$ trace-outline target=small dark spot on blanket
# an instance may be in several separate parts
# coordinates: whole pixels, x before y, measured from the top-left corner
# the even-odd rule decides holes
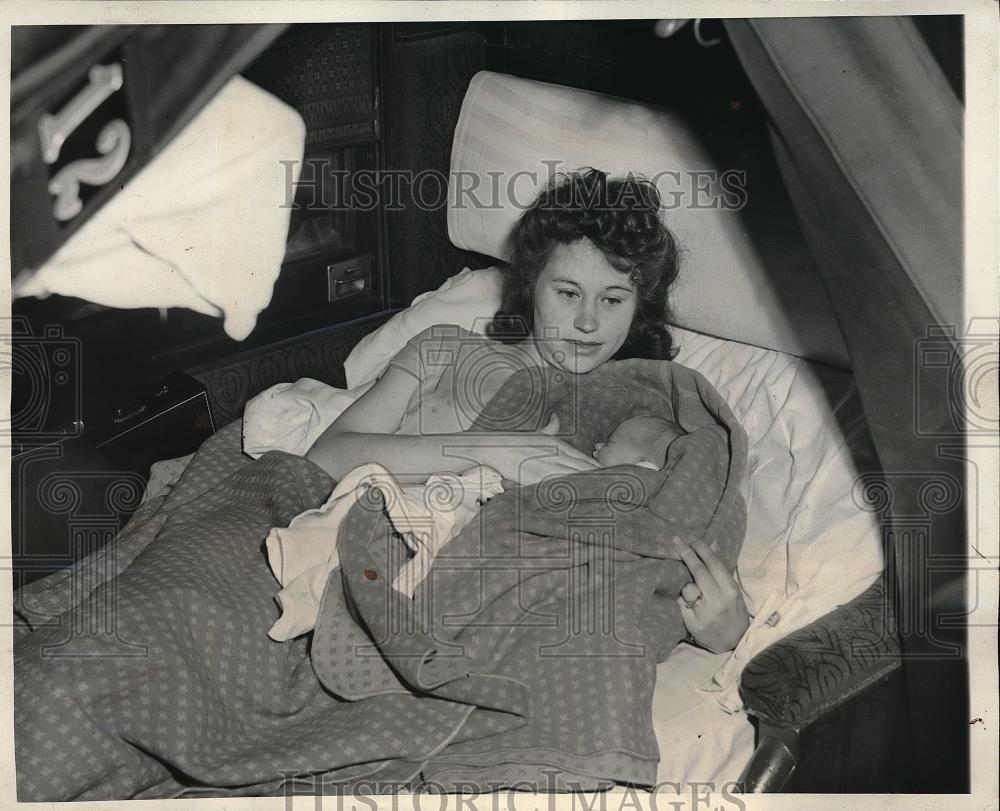
[[[377,580],[378,576],[377,571],[370,569],[364,569],[364,575],[369,581],[373,581]]]
[[[266,501],[266,507],[271,508],[274,506],[274,498],[269,496]]]
[[[975,718],[970,721],[970,725],[973,725],[977,723],[983,723],[983,719],[980,717],[976,717],[978,718]]]

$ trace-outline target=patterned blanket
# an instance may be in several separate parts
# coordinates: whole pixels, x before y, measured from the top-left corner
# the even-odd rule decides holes
[[[690,431],[691,445],[722,427],[726,448],[697,487],[682,487],[683,457],[669,474],[635,468],[599,471],[499,496],[441,554],[429,579],[411,602],[387,586],[407,555],[376,498],[360,500],[341,527],[341,571],[328,582],[316,634],[277,644],[266,635],[278,615],[274,582],[261,545],[269,529],[324,501],[334,484],[328,475],[306,459],[276,451],[253,461],[239,450],[239,425],[229,426],[205,443],[169,494],[147,503],[109,549],[68,573],[16,594],[19,637],[15,644],[15,745],[19,800],[155,798],[195,794],[270,794],[283,791],[330,792],[361,784],[367,791],[389,791],[430,781],[447,786],[468,780],[488,787],[540,776],[538,787],[594,787],[608,780],[652,783],[658,755],[648,716],[656,662],[682,635],[674,599],[684,576],[662,543],[677,528],[707,538],[731,561],[742,538],[744,509],[736,490],[745,460],[745,438],[724,404],[698,375],[674,365],[629,360],[588,381],[619,405],[577,414],[581,392],[547,377],[537,413],[526,414],[526,428],[545,410],[556,409],[572,443],[585,447],[627,415],[621,404],[673,415]],[[485,410],[478,427],[524,403],[525,382],[514,376]],[[710,494],[702,507],[694,491]]]
[[[411,602],[388,587],[406,554],[385,521],[378,495],[368,507],[357,505],[339,542],[342,573],[328,584],[311,653],[317,675],[333,694],[363,703],[384,695],[407,697],[417,713],[421,702],[433,697],[464,713],[462,726],[440,741],[421,771],[423,778],[452,791],[471,784],[482,790],[517,783],[545,789],[593,789],[615,782],[654,784],[659,756],[649,713],[657,665],[686,634],[675,598],[690,576],[671,548],[673,535],[704,539],[733,567],[745,530],[745,508],[738,490],[746,458],[746,437],[726,406],[700,375],[676,364],[637,360],[608,364],[580,378],[549,370],[520,371],[509,379],[476,420],[475,429],[537,430],[555,411],[568,443],[587,451],[629,416],[654,413],[679,422],[689,433],[671,445],[666,466],[659,472],[629,465],[600,469],[505,492],[489,501],[474,522],[441,551],[427,580]]]

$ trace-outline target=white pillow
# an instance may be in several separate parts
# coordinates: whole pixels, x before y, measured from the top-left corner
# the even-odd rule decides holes
[[[670,295],[676,322],[688,329],[849,367],[849,358],[833,312],[805,243],[794,227],[795,213],[790,206],[780,207],[781,184],[753,152],[741,156],[736,166],[717,164],[694,123],[680,114],[635,101],[483,70],[474,76],[464,98],[453,141],[449,176],[448,235],[455,246],[502,260],[509,259],[508,235],[519,217],[556,170],[563,173],[591,166],[619,177],[631,171],[643,175],[660,189],[664,220],[677,239],[682,254],[680,275]],[[748,231],[748,220],[758,224]]]
[[[869,440],[851,374],[825,366],[822,386],[814,364],[789,354],[725,340],[675,327],[671,328],[679,349],[676,361],[700,372],[723,396],[748,434],[748,468],[741,489],[748,507],[747,535],[736,568],[746,601],[755,618],[751,628],[710,687],[727,710],[739,708],[738,677],[745,663],[763,648],[858,595],[871,584],[883,568],[880,528],[875,517],[854,498],[857,475],[850,449]],[[437,323],[454,323],[482,334],[500,303],[500,271],[495,268],[473,271],[466,268],[435,291],[420,295],[411,306],[361,341],[344,363],[350,388],[373,381],[410,337]],[[840,422],[854,426],[848,438],[840,429]]]
[[[427,328],[439,324],[455,324],[482,334],[498,308],[501,294],[501,271],[494,267],[473,271],[466,267],[462,271],[446,280],[437,290],[423,293],[416,297],[409,308],[398,313],[383,326],[363,338],[351,351],[344,363],[347,386],[352,390],[377,378],[395,355],[411,338]]]

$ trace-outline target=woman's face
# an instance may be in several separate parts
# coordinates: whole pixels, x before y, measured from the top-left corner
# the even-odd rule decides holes
[[[570,372],[585,373],[597,368],[616,353],[627,337],[637,305],[637,293],[634,285],[623,272],[616,270],[587,238],[573,243],[556,247],[537,281],[534,294],[534,335],[539,353],[545,362]]]

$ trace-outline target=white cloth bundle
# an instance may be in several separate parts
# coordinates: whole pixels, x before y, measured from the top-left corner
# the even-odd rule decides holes
[[[369,381],[350,390],[338,389],[311,378],[301,378],[295,382],[276,384],[250,400],[245,407],[243,422],[243,451],[255,459],[268,451],[279,450],[302,456],[323,432],[349,405],[369,388],[374,381],[373,377]]]
[[[224,319],[225,332],[235,340],[244,340],[254,328],[258,314],[268,305],[284,256],[291,209],[289,205],[300,168],[305,136],[304,122],[293,109],[238,75],[189,123],[163,151],[69,239],[41,268],[18,277],[13,288],[13,297],[61,294],[116,308],[181,307]]]
[[[388,470],[378,464],[370,463],[358,467],[346,474],[323,505],[306,511],[292,519],[287,528],[272,528],[266,541],[269,564],[283,588],[276,597],[283,611],[268,633],[275,641],[285,641],[315,628],[322,598],[330,573],[340,565],[337,547],[339,527],[349,510],[370,486],[382,491],[390,521],[414,555],[400,570],[392,585],[401,594],[410,598],[429,572],[434,558],[443,546],[460,532],[478,512],[482,503],[503,491],[499,474],[489,467],[475,466],[459,476],[452,474],[434,474],[422,485],[401,487]]]

